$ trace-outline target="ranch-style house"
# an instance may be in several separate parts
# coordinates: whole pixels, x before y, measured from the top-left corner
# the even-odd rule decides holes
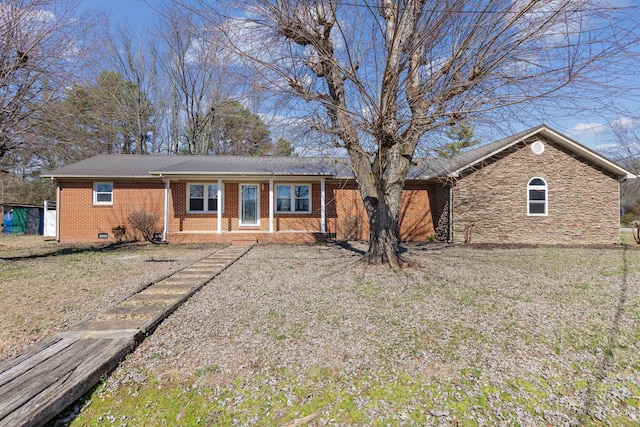
[[[348,159],[333,158],[222,156],[98,155],[45,174],[56,182],[57,222],[56,237],[59,242],[86,242],[115,240],[113,229],[119,226],[127,227],[128,237],[135,237],[126,219],[133,211],[156,212],[158,237],[165,242],[315,242],[327,239],[364,240],[368,239],[368,221]],[[402,240],[417,242],[437,240],[458,243],[466,238],[475,243],[611,244],[619,242],[620,182],[637,177],[632,172],[549,127],[543,125],[466,152],[456,157],[418,160],[411,169],[405,185],[400,232]]]

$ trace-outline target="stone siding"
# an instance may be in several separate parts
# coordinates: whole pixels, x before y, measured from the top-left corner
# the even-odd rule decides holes
[[[617,177],[557,144],[541,139],[545,147],[544,153],[535,155],[530,148],[532,141],[523,142],[501,153],[482,166],[462,174],[455,184],[453,195],[453,239],[455,243],[464,243],[465,227],[473,226],[470,243],[503,243],[566,244],[609,244],[619,242],[619,185]],[[528,216],[527,211],[527,186],[530,179],[536,177],[543,178],[547,184],[548,215],[544,216]]]

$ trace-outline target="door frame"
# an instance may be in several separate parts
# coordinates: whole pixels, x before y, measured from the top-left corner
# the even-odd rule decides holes
[[[238,223],[240,227],[260,227],[260,191],[261,187],[260,184],[254,183],[240,183],[239,186],[239,198]],[[243,219],[244,213],[243,206],[244,198],[244,194],[243,189],[246,187],[256,187],[256,222],[246,223]]]

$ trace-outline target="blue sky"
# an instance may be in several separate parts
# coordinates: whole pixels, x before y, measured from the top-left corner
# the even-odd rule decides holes
[[[123,24],[135,31],[143,31],[155,21],[155,15],[151,5],[160,3],[152,0],[145,1],[143,0],[82,0],[81,5],[84,9],[91,10],[101,11],[109,15],[111,25],[116,26]]]
[[[631,119],[625,116],[620,117],[611,111],[585,111],[566,116],[541,118],[540,123],[544,123],[585,145],[592,149],[601,150],[613,142],[613,135],[610,129],[609,123],[618,121],[629,123]],[[113,28],[123,25],[131,30],[134,34],[141,33],[151,30],[156,19],[153,7],[161,2],[154,0],[104,0],[81,0],[81,8],[101,11],[108,15]],[[627,101],[627,108],[632,111],[636,111],[635,117],[640,117],[640,100],[636,101],[632,99]],[[513,127],[514,131],[523,130],[530,126],[520,126],[514,122]],[[494,135],[495,139],[508,135]],[[640,78],[638,84],[640,89]]]

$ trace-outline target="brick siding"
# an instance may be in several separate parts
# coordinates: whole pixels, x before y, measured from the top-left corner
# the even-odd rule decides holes
[[[333,181],[328,184],[326,189],[327,207],[327,230],[329,234],[339,240],[369,240],[369,226],[367,214],[356,183],[352,181],[341,182]],[[440,217],[443,207],[437,200],[441,185],[435,183],[413,182],[407,184],[404,191],[400,219],[400,232],[402,241],[426,241],[434,237],[435,233],[434,225]]]
[[[110,241],[114,240],[112,230],[115,226],[123,225],[127,227],[127,238],[139,238],[128,224],[127,219],[130,213],[141,210],[159,213],[162,217],[164,201],[164,184],[160,182],[113,182],[113,205],[93,205],[93,182],[59,182],[60,189],[58,207],[58,237],[61,242],[83,242],[102,241],[97,235],[105,233]]]
[[[559,145],[542,139],[545,146],[544,153],[535,155],[530,148],[531,141],[521,143],[501,153],[479,168],[462,175],[455,184],[453,196],[453,240],[457,243],[464,242],[465,228],[474,223],[471,243],[501,243],[508,242],[544,244],[606,244],[619,242],[619,183],[615,176]],[[548,216],[527,216],[527,183],[533,177],[540,177],[546,181],[548,189]]]
[[[157,224],[158,231],[163,229],[164,201],[164,183],[133,181],[125,182],[113,181],[113,205],[93,205],[93,182],[72,182],[62,181],[58,183],[60,188],[59,213],[60,217],[58,237],[61,242],[87,242],[102,241],[97,235],[106,233],[109,241],[115,240],[111,228],[121,225],[126,226],[128,231],[126,239],[141,238],[128,224],[127,219],[130,213],[140,210],[154,212],[161,216]],[[212,237],[211,233],[217,233],[217,213],[187,213],[187,182],[171,182],[169,204],[169,234],[182,241],[188,232],[194,241],[214,241],[221,238]],[[301,180],[297,184],[311,184],[311,213],[274,213],[274,231],[305,232],[307,236],[287,236],[292,241],[317,241],[317,235],[321,228],[321,196],[320,183]],[[269,182],[257,181],[260,193],[260,226],[239,226],[239,182],[224,182],[222,231],[269,232]]]
[[[619,184],[615,176],[555,143],[545,141],[545,151],[537,156],[529,148],[532,140],[503,151],[478,168],[463,173],[453,185],[453,240],[457,243],[463,242],[465,227],[474,224],[472,243],[516,242],[521,243],[616,243],[619,239]],[[265,242],[309,242],[321,240],[325,237],[321,232],[321,183],[301,179],[293,184],[311,184],[311,213],[274,213],[274,233],[269,233],[269,183],[265,180],[256,180],[260,193],[259,227],[239,227],[239,203],[240,181],[224,181],[222,233],[217,233],[217,213],[187,213],[187,182],[171,182],[169,204],[170,211],[168,240],[172,242],[210,242],[243,239]],[[93,205],[93,181],[59,181],[58,222],[58,237],[61,242],[84,242],[101,241],[97,235],[106,233],[109,241],[114,241],[112,228],[123,224],[128,230],[127,238],[139,238],[126,221],[131,212],[141,210],[159,213],[158,230],[163,228],[164,200],[164,183],[160,181],[113,181],[113,205]],[[449,240],[449,184],[434,182],[408,182],[404,193],[400,222],[401,239],[405,241]],[[326,180],[326,234],[339,240],[367,240],[369,235],[368,219],[356,183],[352,181]],[[527,184],[532,177],[542,177],[548,184],[548,216],[527,216]]]

